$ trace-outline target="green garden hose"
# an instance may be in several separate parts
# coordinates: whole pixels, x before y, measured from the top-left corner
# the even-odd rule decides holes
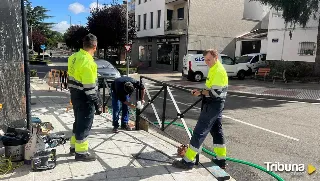
[[[280,176],[273,172],[268,170],[262,166],[249,162],[242,160],[237,159],[229,157],[226,157],[226,160],[231,161],[237,163],[239,163],[253,167],[262,171],[270,175],[279,181],[284,181],[284,179],[280,177]],[[210,151],[205,148],[202,148],[202,151],[212,156],[216,157],[216,154]],[[173,125],[184,128],[183,124],[176,123],[172,123],[172,125]],[[131,111],[130,109],[130,114],[133,115],[135,115],[135,111]],[[108,111],[111,115],[113,113],[109,107]],[[191,128],[188,128],[188,129],[192,135],[193,133],[193,132]],[[165,125],[170,124],[170,122],[164,122]],[[158,124],[156,121],[154,124]]]

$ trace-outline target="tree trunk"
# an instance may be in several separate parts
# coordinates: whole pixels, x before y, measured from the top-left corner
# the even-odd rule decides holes
[[[318,30],[317,41],[317,45],[316,54],[315,63],[314,72],[315,76],[320,76],[320,17],[319,19]]]

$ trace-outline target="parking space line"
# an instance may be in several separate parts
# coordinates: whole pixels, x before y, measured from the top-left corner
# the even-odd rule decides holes
[[[223,117],[225,117],[226,118],[234,121],[237,122],[253,127],[258,129],[263,130],[270,133],[275,134],[279,136],[281,136],[292,140],[299,141],[299,139],[293,137],[280,133],[274,131],[258,126],[256,126],[256,125],[245,122],[231,117],[223,115]],[[175,101],[179,104],[187,106],[193,105],[191,104],[184,103],[177,101]],[[202,110],[201,109],[201,108],[195,106],[194,109]],[[164,98],[159,96],[159,98],[164,99]],[[168,99],[167,100],[172,102],[172,100]]]

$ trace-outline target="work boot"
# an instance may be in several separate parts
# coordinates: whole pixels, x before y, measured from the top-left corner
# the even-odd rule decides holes
[[[190,162],[187,162],[183,159],[179,160],[181,161],[175,160],[172,164],[172,166],[176,168],[184,169],[189,170],[193,168],[194,167],[194,163]]]
[[[121,125],[121,129],[128,131],[131,131],[131,129],[129,125],[127,124],[123,124],[125,125]]]
[[[219,160],[215,158],[213,158],[212,161],[214,163],[222,169],[226,169],[227,163],[226,165],[226,160],[225,159],[221,160]]]
[[[95,155],[92,155],[88,153],[84,154],[81,154],[75,153],[75,160],[78,161],[86,161],[84,162],[89,161],[95,161],[97,159]]]
[[[75,148],[71,148],[70,146],[70,150],[69,154],[73,156],[75,155]]]
[[[113,127],[115,128],[113,128],[113,133],[119,133],[119,132],[118,128]]]

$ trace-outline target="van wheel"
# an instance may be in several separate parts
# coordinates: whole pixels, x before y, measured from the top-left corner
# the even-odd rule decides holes
[[[239,80],[244,80],[245,78],[246,72],[243,70],[241,70],[239,71],[237,76]]]
[[[201,72],[196,72],[194,75],[194,81],[199,82],[203,79],[203,76]]]

